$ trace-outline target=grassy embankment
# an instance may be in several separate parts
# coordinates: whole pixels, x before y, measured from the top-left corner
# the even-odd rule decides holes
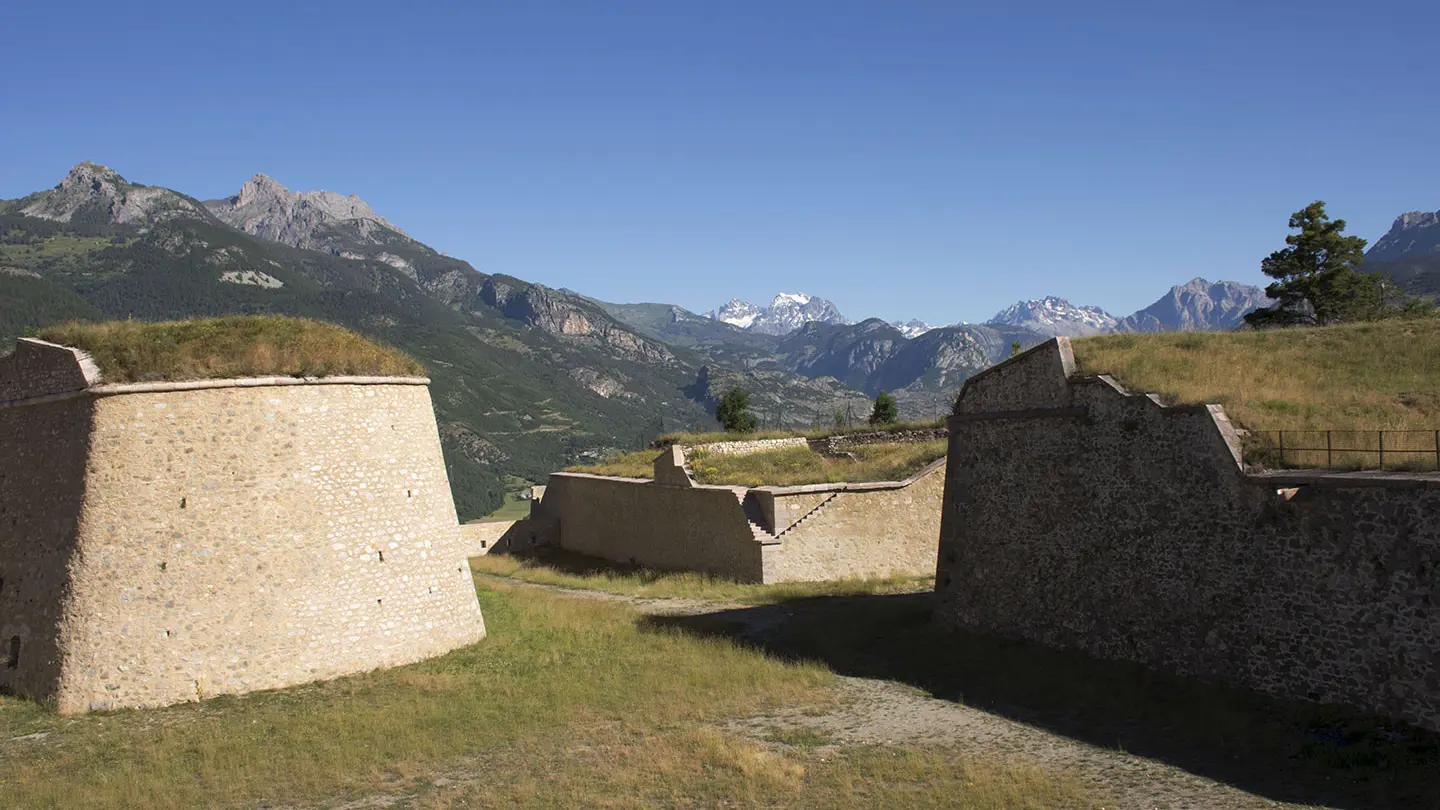
[[[780,661],[729,641],[643,625],[629,609],[498,584],[483,584],[480,593],[491,636],[483,642],[429,662],[306,686],[147,711],[122,711],[63,718],[32,702],[7,697],[0,704],[0,790],[8,808],[166,808],[267,806],[314,802],[367,804],[377,794],[410,793],[426,806],[608,807],[659,806],[948,806],[978,808],[1094,807],[1073,778],[1051,776],[1029,765],[982,758],[942,747],[856,746],[817,751],[815,739],[788,744],[746,738],[721,730],[726,719],[787,707],[821,709],[834,701],[826,690],[834,676],[818,665]]]
[[[274,376],[425,376],[422,365],[398,350],[384,346],[343,327],[315,320],[278,316],[232,316],[216,318],[163,322],[116,321],[101,323],[73,322],[40,330],[39,338],[89,351],[108,383]]]
[[[1250,447],[1265,453],[1263,431],[1307,431],[1286,437],[1289,446],[1324,447],[1324,430],[1334,431],[1334,445],[1370,450],[1378,448],[1377,430],[1413,432],[1386,435],[1387,465],[1435,469],[1434,456],[1389,454],[1399,449],[1433,449],[1440,424],[1440,319],[1426,319],[1316,328],[1224,333],[1174,333],[1147,335],[1115,335],[1075,340],[1073,347],[1082,372],[1110,374],[1132,390],[1158,393],[1166,402],[1221,404],[1234,423],[1257,434]],[[1336,454],[1336,460],[1350,466],[1375,466],[1376,454]],[[1288,465],[1324,463],[1324,452],[1301,456],[1286,452]]]
[[[925,443],[866,445],[850,450],[856,460],[828,458],[806,448],[789,448],[740,456],[708,454],[702,450],[691,451],[689,464],[697,483],[734,486],[787,486],[822,483],[902,480],[931,462],[944,456],[947,451],[945,439]],[[636,478],[651,478],[657,450],[645,450],[625,454],[600,464],[567,468],[567,471]]]

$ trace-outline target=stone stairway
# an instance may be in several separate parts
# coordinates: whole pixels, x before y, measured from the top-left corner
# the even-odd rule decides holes
[[[742,508],[743,513],[751,526],[754,537],[758,540],[775,540],[797,529],[822,511],[839,496],[839,492],[834,493],[789,526],[777,532],[766,526],[767,522],[756,498],[743,488],[735,488],[733,491]]]
[[[781,537],[797,529],[803,524],[813,518],[821,512],[841,494],[837,492],[832,494],[813,509],[807,513],[794,523],[778,533],[776,536]]]
[[[774,541],[778,536],[765,526],[766,520],[756,497],[749,494],[745,488],[736,488],[734,492],[742,508],[743,513],[750,525],[755,539],[762,541]]]

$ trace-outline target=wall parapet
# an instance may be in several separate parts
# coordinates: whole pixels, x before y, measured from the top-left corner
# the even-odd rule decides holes
[[[1219,405],[1164,406],[1155,396],[1130,393],[1109,377],[1077,375],[1067,340],[1058,338],[995,367],[1004,370],[970,380],[960,396],[961,413],[952,418],[938,564],[936,617],[942,624],[1033,641],[1288,697],[1342,705],[1440,730],[1440,550],[1440,475],[1390,472],[1245,471],[1235,430]]]

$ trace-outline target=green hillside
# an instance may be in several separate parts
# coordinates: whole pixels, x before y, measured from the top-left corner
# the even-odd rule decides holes
[[[77,318],[159,320],[241,314],[284,314],[334,322],[399,348],[423,363],[430,377],[456,505],[463,519],[488,513],[503,502],[505,473],[534,481],[568,463],[635,446],[665,431],[710,424],[708,412],[681,392],[695,380],[695,369],[679,363],[669,367],[613,355],[602,346],[566,339],[527,326],[473,300],[463,311],[424,291],[415,280],[381,261],[348,259],[259,240],[210,218],[171,218],[143,229],[82,217],[79,222],[63,223],[19,215],[13,202],[0,215],[0,265],[33,273],[0,275],[0,335],[9,339],[30,329]],[[576,381],[572,369],[601,368],[622,379],[629,396],[603,397]],[[221,280],[227,274],[261,274],[284,286],[266,287]],[[471,289],[486,277],[472,272]]]

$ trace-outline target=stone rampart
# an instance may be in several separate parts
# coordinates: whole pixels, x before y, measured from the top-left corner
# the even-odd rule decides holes
[[[97,386],[62,371],[36,378],[63,381],[25,391],[40,396],[0,406],[0,656],[0,688],[54,701],[61,713],[162,704],[285,686],[419,660],[481,639],[485,631],[456,520],[425,380],[352,381],[342,378],[257,386],[253,381]]]
[[[1077,377],[1068,341],[1062,338],[1031,350],[967,382],[951,430],[937,578],[937,617],[942,623],[1133,661],[1196,678],[1359,709],[1440,730],[1440,476],[1301,473],[1247,475],[1241,467],[1236,435],[1218,406],[1163,407],[1154,397],[1130,394],[1105,377]]]
[[[945,466],[939,461],[902,482],[842,483],[795,487],[742,488],[698,485],[666,485],[662,482],[557,472],[532,509],[531,521],[545,521],[554,543],[567,551],[660,569],[695,571],[747,582],[817,581],[830,579],[933,573]]]
[[[631,563],[659,569],[695,571],[749,582],[762,582],[761,548],[741,507],[743,492],[729,487],[698,486],[694,487],[667,486],[643,480],[570,473],[553,473],[538,507],[541,514],[558,522],[558,545],[566,550],[623,563]]]

